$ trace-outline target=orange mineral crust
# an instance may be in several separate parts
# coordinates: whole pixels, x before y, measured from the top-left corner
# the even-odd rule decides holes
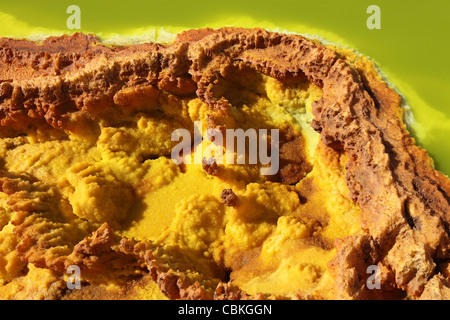
[[[450,179],[434,169],[431,157],[413,141],[405,124],[402,97],[384,81],[371,61],[351,51],[297,35],[289,35],[257,29],[226,28],[193,30],[180,33],[174,42],[166,45],[154,43],[125,46],[106,46],[93,35],[53,36],[41,42],[0,38],[0,298],[5,299],[444,299],[450,298],[449,267]],[[202,133],[213,128],[227,136],[230,129],[279,130],[279,171],[270,175],[260,174],[267,163],[231,163],[206,158],[202,152],[215,143],[205,140],[197,142],[183,158],[201,160],[176,163],[170,158],[176,144],[172,133],[181,127],[194,136],[198,122]],[[237,157],[231,146],[223,145],[223,151]]]

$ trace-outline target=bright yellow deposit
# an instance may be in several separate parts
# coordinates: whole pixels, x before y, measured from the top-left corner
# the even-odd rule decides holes
[[[328,298],[332,280],[325,266],[335,253],[333,240],[359,231],[359,208],[349,200],[345,179],[345,158],[319,142],[318,134],[310,127],[312,102],[320,98],[322,90],[306,81],[289,86],[269,77],[249,74],[252,86],[244,86],[245,76],[239,86],[227,88],[226,93],[233,105],[225,120],[234,128],[278,128],[302,135],[305,143],[304,152],[312,170],[296,184],[285,185],[262,176],[257,165],[219,164],[220,175],[210,175],[198,164],[177,165],[171,159],[171,150],[179,142],[170,140],[172,132],[182,127],[193,133],[195,121],[202,121],[205,131],[209,110],[199,99],[181,99],[162,92],[156,102],[134,112],[100,122],[99,126],[77,134],[41,128],[30,129],[25,135],[16,135],[1,127],[0,155],[4,169],[17,176],[27,175],[55,188],[62,200],[54,206],[53,216],[63,215],[81,218],[80,229],[108,222],[120,236],[153,241],[163,254],[172,255],[167,260],[171,267],[205,283],[227,280],[222,271],[226,270],[231,281],[250,294],[265,293],[287,298],[301,297]],[[8,202],[8,196],[0,192],[0,298],[43,298],[39,288],[49,289],[58,278],[50,271],[22,262],[15,249],[20,240],[15,236],[11,222],[15,214]],[[162,299],[163,295],[152,281],[134,291],[135,298]],[[223,189],[232,189],[239,199],[236,206],[226,206],[220,196]],[[107,293],[119,290],[113,279],[106,279],[102,285]],[[54,235],[57,244],[71,241]]]

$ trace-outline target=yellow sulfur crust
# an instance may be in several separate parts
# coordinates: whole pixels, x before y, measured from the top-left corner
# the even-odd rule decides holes
[[[90,226],[108,222],[122,236],[139,240],[153,240],[162,248],[189,255],[191,260],[202,257],[210,279],[220,279],[224,276],[207,264],[214,263],[222,269],[231,270],[230,278],[232,282],[250,294],[264,293],[282,297],[312,296],[318,298],[329,298],[331,281],[326,265],[334,254],[333,240],[359,231],[359,209],[348,197],[343,168],[345,161],[335,152],[318,142],[318,134],[310,128],[312,102],[320,98],[322,90],[306,81],[290,86],[267,76],[258,75],[258,80],[252,79],[252,86],[262,93],[256,98],[250,88],[235,87],[227,88],[230,96],[237,95],[230,119],[237,128],[290,128],[304,137],[306,155],[313,168],[297,185],[286,185],[269,181],[259,174],[258,165],[220,165],[221,175],[211,177],[203,169],[201,164],[187,164],[182,168],[171,161],[170,152],[175,143],[170,138],[172,132],[178,128],[192,129],[194,120],[206,123],[211,111],[198,99],[179,99],[170,95],[161,95],[158,101],[146,112],[132,113],[116,122],[104,123],[81,136],[67,132],[63,134],[44,128],[30,128],[26,136],[8,137],[6,131],[1,142],[1,152],[6,170],[15,175],[26,175],[34,177],[46,185],[54,186],[61,193],[53,210],[62,209],[84,222],[78,226],[88,233]],[[54,280],[50,271],[23,264],[14,251],[18,242],[8,221],[14,218],[5,193],[1,193],[1,217],[2,225],[0,278],[3,284],[0,290],[2,298],[40,298],[39,294],[21,290],[31,281],[34,287],[49,288]],[[144,289],[136,290],[135,294],[140,298],[150,299],[163,297],[155,285],[148,281]],[[235,207],[225,206],[220,197],[221,191],[230,187],[238,197],[240,205]],[[114,280],[107,277],[102,285],[114,291]],[[303,192],[306,200],[302,202],[298,195]],[[200,278],[209,278],[204,271]],[[40,202],[39,197],[31,201]]]

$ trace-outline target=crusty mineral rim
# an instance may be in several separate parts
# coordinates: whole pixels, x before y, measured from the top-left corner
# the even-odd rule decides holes
[[[154,86],[178,95],[196,94],[208,106],[219,111],[228,109],[228,101],[214,94],[214,82],[219,81],[231,66],[246,66],[283,81],[304,77],[323,89],[323,97],[313,105],[313,128],[320,132],[322,143],[348,154],[346,179],[352,198],[361,208],[363,233],[337,241],[337,254],[329,265],[336,279],[334,290],[337,298],[378,298],[381,290],[368,290],[363,280],[368,265],[379,265],[381,272],[382,288],[396,287],[405,290],[411,298],[442,297],[449,294],[449,261],[450,180],[432,167],[430,159],[425,151],[415,145],[404,124],[400,97],[374,74],[362,70],[344,59],[333,49],[298,35],[287,35],[256,29],[225,28],[217,30],[208,29],[187,31],[178,35],[176,41],[170,45],[146,44],[116,48],[109,48],[99,44],[95,37],[78,34],[45,40],[41,45],[25,41],[0,39],[0,117],[2,125],[18,127],[34,121],[44,121],[56,128],[75,130],[90,117],[94,118],[113,104],[127,108],[131,103],[127,97],[128,90],[141,90],[144,97],[149,87]],[[169,274],[158,271],[147,254],[145,259],[154,278],[169,297],[206,298],[201,294],[188,294],[182,280]],[[220,285],[218,298],[227,296],[229,285]],[[221,124],[211,118],[210,128]],[[188,291],[198,292],[198,286],[192,285]],[[245,297],[239,292],[234,297]]]

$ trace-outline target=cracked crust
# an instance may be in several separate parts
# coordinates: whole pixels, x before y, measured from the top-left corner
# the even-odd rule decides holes
[[[385,84],[379,76],[362,65],[347,61],[334,49],[300,36],[273,33],[258,29],[252,30],[227,28],[218,30],[195,30],[181,33],[172,45],[148,44],[116,48],[105,47],[93,36],[77,34],[72,36],[52,37],[39,44],[27,41],[0,39],[0,125],[20,129],[38,123],[44,123],[54,128],[77,132],[85,130],[91,123],[105,118],[105,114],[116,108],[132,110],[135,99],[151,99],[156,88],[180,96],[197,96],[210,108],[224,113],[229,107],[229,102],[216,91],[225,74],[244,68],[250,68],[285,82],[305,77],[323,90],[323,97],[313,105],[313,128],[319,132],[323,143],[348,156],[346,181],[352,198],[361,208],[363,233],[336,241],[337,254],[328,265],[335,278],[334,293],[336,298],[355,299],[380,298],[379,291],[367,289],[364,275],[369,265],[379,265],[385,288],[401,288],[412,298],[448,298],[448,274],[438,274],[437,267],[449,262],[450,179],[434,169],[426,151],[415,145],[404,124],[400,96]],[[53,194],[58,192],[24,177],[11,177],[4,173],[1,179],[1,190],[11,196],[10,202],[18,214],[14,222],[15,232],[22,241],[19,247],[21,259],[60,272],[69,264],[77,264],[94,272],[114,259],[117,270],[121,268],[121,261],[146,267],[152,278],[170,299],[234,299],[253,298],[228,283],[219,283],[210,291],[162,266],[146,243],[132,243],[127,239],[118,239],[108,225],[103,225],[92,235],[81,232],[70,236],[70,245],[59,247],[52,244],[48,236],[53,230],[35,231],[40,222],[53,218],[38,214],[47,206],[57,206],[56,202],[36,203],[34,193]],[[66,234],[65,225],[74,221],[58,221],[52,226]],[[221,126],[220,119],[210,118],[209,127]]]

